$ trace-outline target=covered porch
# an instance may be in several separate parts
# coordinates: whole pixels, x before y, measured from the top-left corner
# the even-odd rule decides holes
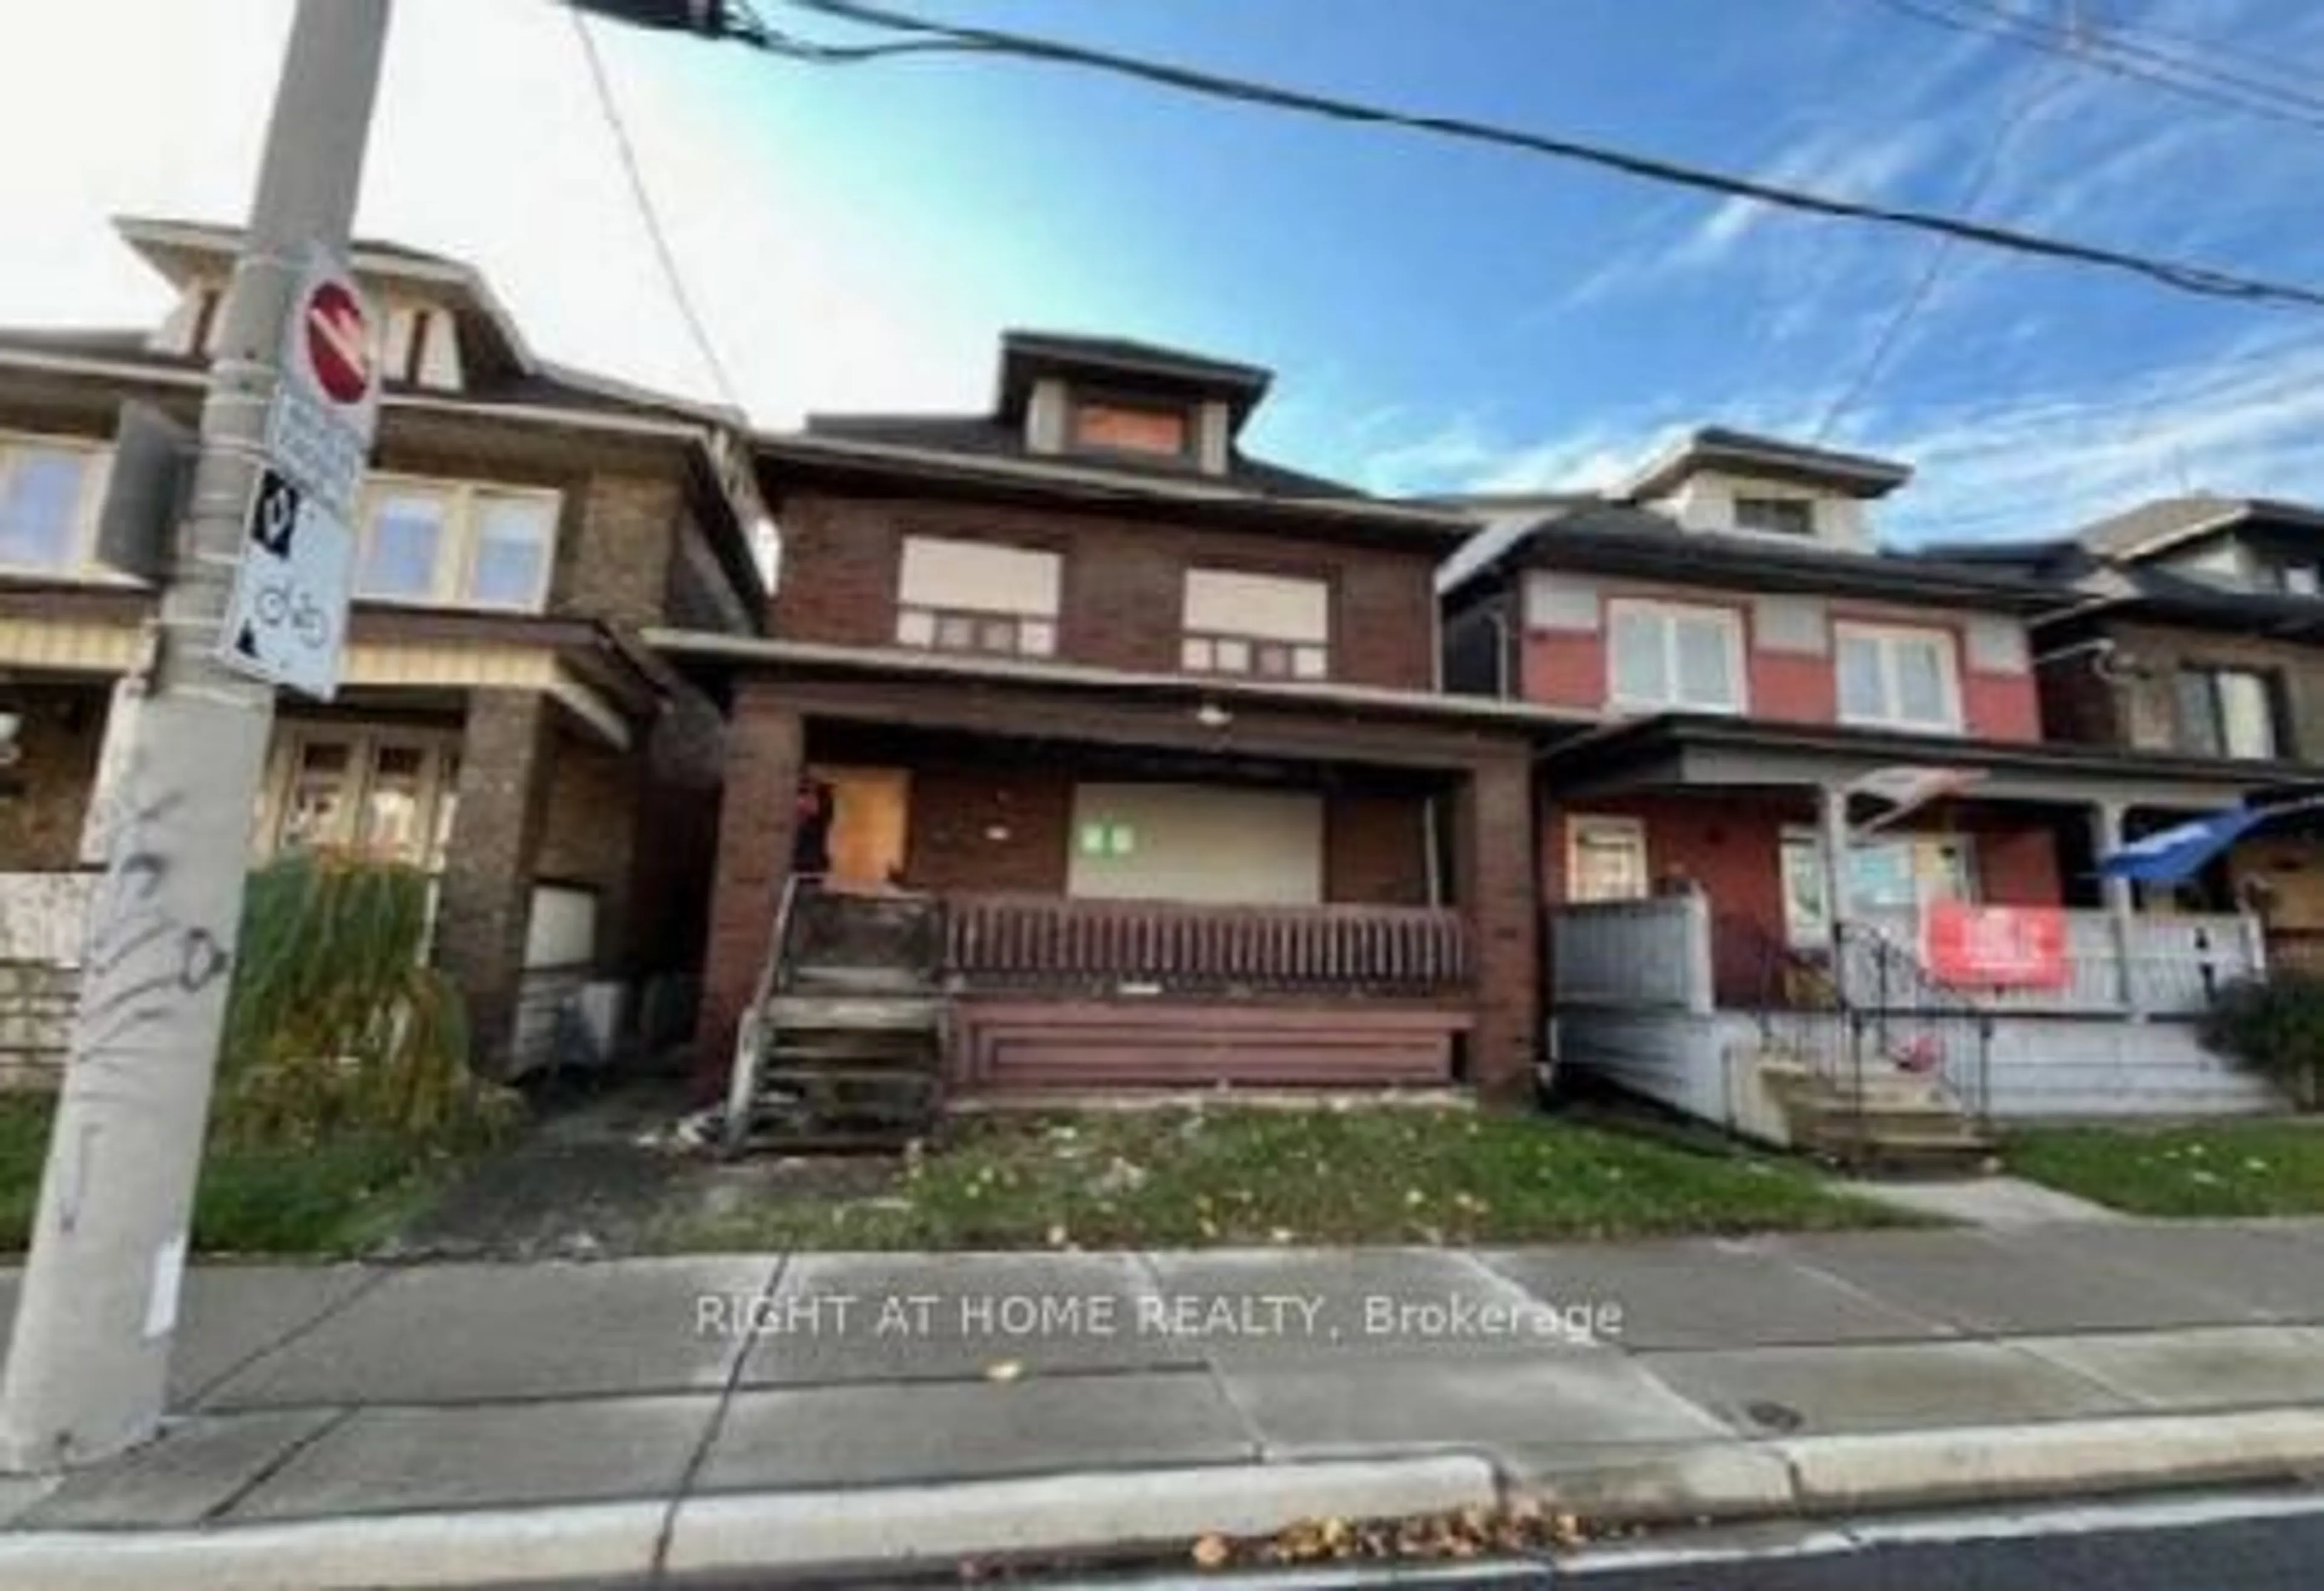
[[[1876,1035],[1882,1067],[1910,1053],[1931,1059],[1950,1099],[1977,1117],[2185,1113],[2268,1108],[2268,1091],[2200,1047],[2195,1026],[2219,989],[2267,965],[2262,923],[2243,909],[2224,867],[2185,890],[2148,890],[2098,877],[2098,860],[2131,839],[2236,800],[2243,789],[2214,762],[2030,744],[1957,741],[1844,731],[1681,721],[1632,726],[1549,758],[1545,848],[1553,1002],[1563,1058],[1585,1055],[1648,1091],[1724,1120],[1738,1108],[1733,1054],[1776,1035],[1835,1064],[1855,1065],[1849,1025]],[[1636,1035],[1640,1023],[1670,1030],[1668,1070],[1650,1076]]]
[[[590,624],[364,610],[357,615],[342,695],[328,706],[285,700],[278,711],[251,827],[253,863],[291,850],[320,848],[408,863],[432,875],[431,956],[461,983],[481,1063],[501,1074],[610,1056],[637,987],[638,827],[649,812],[682,805],[648,773],[660,706],[654,683]],[[0,613],[0,708],[18,717],[20,755],[0,786],[0,1079],[42,1086],[52,1078],[68,1044],[88,909],[103,862],[102,814],[139,695],[129,677],[137,664],[142,593],[64,593],[35,617],[13,593]],[[702,837],[697,878],[706,873],[709,797],[694,825]],[[673,854],[683,849],[682,823],[664,818]]]
[[[801,656],[816,650],[764,642],[733,682],[732,740],[701,1053],[707,1082],[724,1078],[733,1031],[772,952],[770,932],[784,878],[827,860],[830,887],[934,901],[941,915],[938,968],[949,1015],[944,1072],[952,1093],[1240,1086],[1463,1086],[1520,1094],[1532,1077],[1537,926],[1528,891],[1530,823],[1526,742],[1517,717],[1443,710],[1434,699],[1319,686],[1210,686],[1197,681],[1053,668],[945,688],[920,678],[921,660]]]

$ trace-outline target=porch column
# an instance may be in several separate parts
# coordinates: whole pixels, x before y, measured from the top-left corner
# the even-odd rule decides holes
[[[1835,993],[1844,1000],[1846,961],[1842,944],[1842,925],[1849,912],[1847,860],[1849,849],[1849,797],[1844,785],[1826,785],[1818,789],[1818,832],[1831,955],[1830,976]]]
[[[544,824],[553,749],[552,704],[540,692],[484,688],[470,694],[456,785],[456,804],[444,863],[434,936],[434,960],[460,984],[466,998],[475,1064],[488,1075],[506,1071],[515,1028],[535,867]]]
[[[798,782],[804,765],[804,722],[773,685],[748,683],[738,685],[726,735],[725,769],[711,897],[702,1000],[696,1030],[695,1085],[705,1099],[723,1097],[736,1032],[769,953],[780,884],[789,869],[794,838]]]
[[[2131,881],[2100,875],[2100,890],[2114,952],[2117,1001],[2132,1020],[2143,1020],[2142,996],[2132,960],[2135,939],[2135,906]],[[2126,808],[2121,802],[2101,801],[2091,804],[2089,814],[2094,865],[2122,847]]]
[[[1454,796],[1452,809],[1453,879],[1456,897],[1464,912],[1473,968],[1475,1023],[1469,1038],[1470,1081],[1482,1097],[1516,1101],[1528,1097],[1540,1042],[1540,959],[1537,876],[1533,859],[1536,838],[1529,754],[1517,750],[1476,763]]]

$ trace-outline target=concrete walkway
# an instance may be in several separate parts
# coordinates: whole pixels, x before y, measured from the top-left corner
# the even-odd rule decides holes
[[[771,1255],[518,1265],[208,1267],[189,1278],[169,1436],[129,1459],[67,1477],[0,1483],[0,1585],[137,1584],[166,1551],[171,1585],[238,1585],[484,1583],[506,1552],[530,1576],[751,1568],[1189,1532],[1323,1513],[1427,1507],[1521,1489],[1587,1514],[1736,1515],[2324,1467],[2324,1221],[2162,1224],[2116,1221],[1492,1251],[1386,1250],[983,1255]],[[411,1545],[417,1527],[434,1543],[516,1531],[442,1567]],[[254,1579],[241,1547],[310,1577]]]

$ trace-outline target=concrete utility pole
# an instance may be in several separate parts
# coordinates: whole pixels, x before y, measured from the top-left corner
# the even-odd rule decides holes
[[[272,721],[273,688],[226,671],[213,658],[243,542],[279,353],[309,244],[343,253],[348,241],[386,34],[389,0],[300,0],[273,108],[250,225],[224,308],[223,332],[203,409],[191,507],[177,535],[175,567],[162,593],[148,695],[136,709],[106,823],[106,867],[92,905],[80,997],[0,1400],[0,1465],[21,1471],[97,1462],[152,1436],[159,1423],[248,861],[253,814]]]

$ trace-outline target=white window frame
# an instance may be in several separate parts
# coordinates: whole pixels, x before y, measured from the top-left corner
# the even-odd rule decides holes
[[[497,612],[539,613],[546,610],[553,583],[562,530],[563,493],[554,489],[479,481],[374,472],[366,476],[360,501],[356,558],[357,600]],[[420,595],[370,593],[360,589],[361,571],[369,556],[380,501],[397,493],[435,495],[446,501],[446,515],[429,593]],[[539,580],[528,600],[508,602],[484,601],[466,593],[474,578],[482,530],[482,505],[486,499],[529,501],[546,508],[549,533]]]
[[[1573,814],[1568,818],[1565,881],[1565,900],[1577,904],[1620,898],[1645,898],[1653,893],[1653,877],[1647,830],[1643,819],[1620,815]],[[1583,875],[1581,861],[1586,839],[1596,837],[1613,841],[1636,851],[1639,889],[1636,896],[1621,897],[1582,894],[1577,887]]]
[[[1849,725],[1891,729],[1907,732],[1960,734],[1965,731],[1959,640],[1953,630],[1939,627],[1899,625],[1840,620],[1833,626],[1831,654],[1835,713],[1840,722]],[[1898,713],[1897,673],[1894,658],[1896,646],[1905,643],[1934,643],[1940,657],[1940,682],[1945,717],[1941,723],[1902,717]],[[1855,714],[1848,709],[1844,678],[1846,644],[1851,640],[1868,641],[1877,647],[1883,709],[1878,714]]]
[[[1691,712],[1741,715],[1749,713],[1750,690],[1743,614],[1736,610],[1713,604],[1617,596],[1606,602],[1604,640],[1608,709],[1628,712]],[[1722,632],[1732,692],[1730,702],[1710,704],[1685,700],[1681,693],[1677,630],[1682,621],[1712,621]],[[1624,694],[1618,677],[1617,627],[1625,614],[1655,618],[1663,622],[1665,695],[1660,699]]]
[[[70,453],[82,455],[86,463],[75,519],[72,544],[64,562],[56,566],[0,561],[0,575],[36,578],[84,580],[106,575],[95,559],[97,526],[106,492],[113,451],[107,443],[86,437],[0,429],[0,491],[4,491],[14,456],[22,452]]]

